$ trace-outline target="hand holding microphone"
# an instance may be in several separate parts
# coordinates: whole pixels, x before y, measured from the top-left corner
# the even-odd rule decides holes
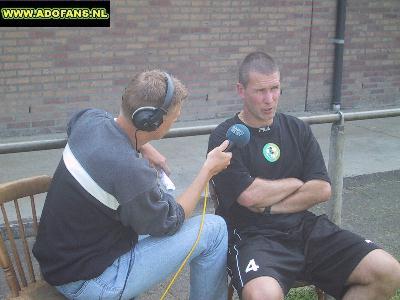
[[[209,171],[212,177],[213,176],[217,174],[224,169],[230,164],[231,156],[232,158],[232,153],[230,152],[225,152],[225,151],[229,144],[229,141],[225,140],[223,143],[208,153],[207,158],[205,162],[205,165]]]
[[[241,148],[248,144],[250,137],[250,133],[248,129],[245,125],[241,124],[233,124],[228,130],[226,134],[227,139],[219,146],[213,149],[207,156],[206,164],[207,164],[211,167],[210,170],[212,170],[212,174],[215,175],[229,166],[232,155],[231,150],[235,147]]]

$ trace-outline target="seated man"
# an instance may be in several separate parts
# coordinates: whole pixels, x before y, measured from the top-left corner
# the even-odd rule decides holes
[[[96,109],[83,110],[74,115],[67,126],[68,141],[47,195],[33,252],[39,263],[44,279],[68,298],[77,300],[108,299],[130,299],[139,295],[177,270],[196,240],[200,224],[200,216],[188,219],[194,210],[202,192],[209,179],[228,166],[232,154],[223,152],[229,142],[224,142],[210,153],[195,179],[185,192],[176,199],[163,191],[159,179],[160,168],[167,170],[166,159],[147,142],[163,137],[180,114],[182,101],[187,97],[187,90],[180,81],[161,71],[154,70],[141,73],[135,76],[123,94],[120,113],[116,120],[107,112]],[[190,299],[197,300],[209,299],[226,300],[227,294],[226,262],[227,242],[226,224],[220,216],[208,215],[205,219],[202,235],[190,259]],[[137,235],[149,235],[139,241]]]
[[[280,72],[274,60],[268,55],[262,52],[248,54],[239,68],[239,82],[236,89],[243,102],[243,108],[238,114],[219,125],[211,135],[209,141],[209,151],[218,146],[225,138],[226,132],[230,126],[237,123],[247,125],[251,134],[250,142],[243,148],[232,148],[233,158],[228,168],[217,175],[213,179],[217,196],[220,204],[216,212],[224,217],[228,224],[229,244],[228,265],[233,278],[234,285],[242,299],[282,299],[296,280],[303,280],[312,283],[338,299],[389,299],[400,285],[400,265],[393,257],[370,241],[336,226],[325,215],[317,216],[307,210],[317,204],[329,200],[331,193],[330,183],[320,148],[308,125],[297,118],[276,112],[280,94]]]

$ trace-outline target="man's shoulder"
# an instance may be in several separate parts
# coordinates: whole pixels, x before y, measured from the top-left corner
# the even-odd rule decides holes
[[[304,121],[297,117],[286,113],[284,113],[280,112],[275,115],[280,119],[285,120],[287,120],[288,122],[299,123],[304,123]]]
[[[82,123],[86,125],[87,122],[93,122],[91,121],[96,120],[98,121],[102,119],[111,119],[112,115],[106,111],[99,109],[90,108],[86,108],[86,109],[81,110],[74,113],[70,119],[67,126],[68,130],[68,132],[70,131],[71,127],[75,126],[78,123]]]
[[[226,133],[227,129],[234,124],[237,123],[236,116],[236,115],[234,116],[229,118],[218,124],[214,131],[213,132],[222,132]]]
[[[95,108],[86,108],[75,112],[74,114],[73,112],[72,118],[76,118],[77,119],[81,117],[82,116],[86,116],[103,115],[109,117],[109,113],[104,110]]]
[[[295,116],[289,114],[283,113],[277,113],[276,116],[280,125],[285,124],[289,127],[292,128],[306,129],[304,128],[308,127],[308,124],[299,118]]]

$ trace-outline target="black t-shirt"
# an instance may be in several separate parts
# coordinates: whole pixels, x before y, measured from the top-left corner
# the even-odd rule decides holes
[[[252,212],[236,202],[237,198],[253,181],[256,177],[271,180],[290,178],[297,178],[305,182],[315,179],[329,181],[326,168],[319,145],[314,136],[309,125],[295,117],[283,114],[277,113],[271,126],[263,129],[249,127],[240,120],[237,114],[219,125],[211,134],[209,139],[208,152],[220,144],[226,139],[226,131],[234,124],[243,124],[247,126],[250,132],[250,142],[242,149],[236,148],[232,149],[233,156],[230,166],[213,178],[218,199],[220,204],[216,212],[224,217],[230,228],[244,229],[252,226],[274,228],[289,228],[298,224],[306,212],[265,215]]]

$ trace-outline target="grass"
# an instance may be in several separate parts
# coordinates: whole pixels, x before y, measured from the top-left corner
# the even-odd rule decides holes
[[[290,290],[286,297],[285,296],[285,300],[317,300],[317,296],[314,291],[312,287],[306,286],[308,287],[294,288],[290,289]]]
[[[285,300],[317,300],[317,297],[312,287],[303,287],[301,288],[291,289],[288,294],[285,298]],[[398,289],[396,294],[395,296],[390,299],[392,300],[400,300],[400,289]]]

